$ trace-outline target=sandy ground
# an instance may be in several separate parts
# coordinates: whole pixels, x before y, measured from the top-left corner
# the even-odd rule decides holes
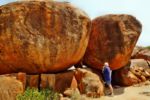
[[[133,86],[127,87],[123,87],[115,88],[114,91],[114,96],[112,97],[108,96],[104,96],[100,98],[94,99],[92,98],[88,100],[150,100],[150,81],[145,82],[147,83],[143,83]]]
[[[146,82],[138,84],[133,86],[125,87],[114,86],[113,89],[114,87],[114,96],[108,96],[110,95],[103,96],[99,98],[91,98],[84,96],[86,95],[81,95],[81,98],[79,99],[75,98],[77,99],[70,99],[73,100],[150,100],[150,81],[146,81]],[[105,91],[107,93],[109,93],[108,88],[106,88]],[[67,98],[63,98],[65,99],[61,99],[64,100],[71,100]]]

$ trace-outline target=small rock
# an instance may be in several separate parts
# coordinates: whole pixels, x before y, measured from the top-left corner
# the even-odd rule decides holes
[[[104,95],[104,86],[101,79],[101,76],[97,75],[96,73],[92,72],[92,70],[80,68],[78,68],[75,73],[75,77],[78,83],[78,87],[81,94],[86,94],[87,96],[94,97],[99,97],[103,95]]]
[[[24,87],[22,83],[15,78],[17,77],[12,76],[14,77],[5,75],[0,75],[0,100],[16,100],[16,96],[21,93],[23,93],[24,89]]]
[[[74,94],[80,95],[80,93],[78,89],[76,88],[77,89],[69,88],[65,90],[63,94],[68,97],[70,97]]]
[[[150,81],[147,81],[143,84],[146,85],[150,85]]]
[[[21,81],[23,85],[25,91],[26,85],[26,80],[27,82],[26,73],[20,72],[17,74],[17,80]]]
[[[131,59],[131,63],[130,67],[134,67],[138,66],[138,70],[140,66],[141,70],[143,68],[144,69],[148,69],[149,67],[149,66],[146,60],[142,59]]]

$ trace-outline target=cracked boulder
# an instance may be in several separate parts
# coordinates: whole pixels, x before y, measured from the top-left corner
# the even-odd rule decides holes
[[[84,12],[68,3],[57,2],[43,1],[33,1],[31,2],[27,1],[23,2],[16,2],[7,4],[0,7],[0,74],[18,72],[25,72],[29,74],[33,74],[49,72],[57,72],[65,70],[76,63],[81,59],[85,52],[88,42],[90,30],[90,24],[91,26],[90,20]]]
[[[106,16],[102,16],[95,18],[92,22],[92,28],[90,37],[87,49],[85,55],[83,59],[83,63],[88,66],[91,67],[99,69],[102,69],[104,62],[109,62],[110,66],[112,70],[116,70],[126,65],[130,59],[131,55],[131,54],[140,35],[142,28],[142,26],[140,22],[134,17],[130,15],[104,15]]]
[[[99,75],[95,72],[90,69],[84,69],[78,68],[75,72],[75,77],[77,81],[78,85],[78,88],[81,94],[86,94],[86,96],[91,97],[99,97],[104,95],[104,84],[103,84],[101,75]]]

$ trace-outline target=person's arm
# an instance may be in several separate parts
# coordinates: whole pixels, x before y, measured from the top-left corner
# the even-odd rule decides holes
[[[112,75],[112,71],[109,67],[110,78]]]
[[[103,65],[102,72],[103,74],[104,72],[104,67]]]

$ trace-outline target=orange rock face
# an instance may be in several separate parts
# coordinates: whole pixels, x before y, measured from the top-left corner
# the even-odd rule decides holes
[[[129,86],[140,83],[141,81],[135,74],[131,72],[129,68],[124,67],[120,69],[115,71],[115,72],[112,77],[114,78],[112,79],[114,83],[120,85],[125,86]]]
[[[0,7],[0,74],[16,72],[36,73],[51,72],[56,72],[64,70],[71,66],[80,60],[84,54],[87,46],[89,37],[90,29],[90,24],[91,26],[90,20],[86,14],[80,10],[74,7],[68,3],[64,3],[44,1],[39,1],[29,2],[18,2],[5,5]]]
[[[67,72],[68,71],[57,74],[41,74],[41,78],[40,87],[41,89],[46,88],[51,88],[58,92],[62,93],[68,88],[72,87],[72,81],[74,77],[74,71],[69,71]]]
[[[83,60],[84,63],[89,66],[92,67],[99,69],[101,69],[105,61],[109,62],[111,69],[114,70],[118,69],[124,66],[128,63],[129,60],[134,47],[136,43],[141,32],[141,27],[142,27],[140,23],[135,17],[128,15],[105,15],[107,16],[102,16],[97,18],[92,21],[92,31],[90,37],[89,43],[84,57]]]

